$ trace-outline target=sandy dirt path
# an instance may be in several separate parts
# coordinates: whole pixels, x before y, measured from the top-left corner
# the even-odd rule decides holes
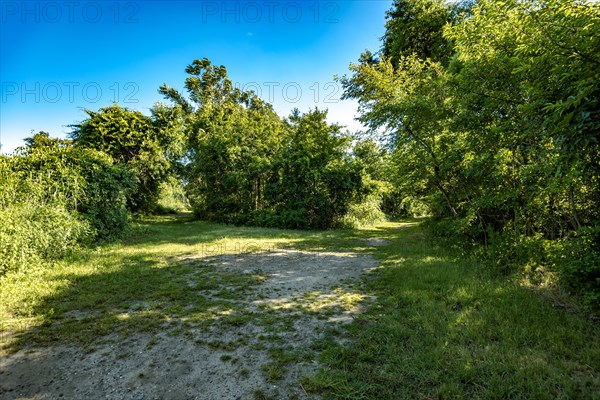
[[[177,330],[177,323],[155,334],[135,333],[125,338],[114,335],[103,339],[93,352],[87,353],[77,346],[64,344],[38,349],[25,349],[4,357],[0,366],[0,399],[239,399],[302,399],[319,397],[306,393],[299,379],[304,374],[311,374],[318,366],[316,358],[319,340],[344,340],[340,325],[351,321],[369,299],[359,288],[360,277],[377,266],[376,260],[369,256],[346,253],[319,253],[290,250],[276,250],[253,254],[235,254],[206,258],[187,257],[176,262],[202,266],[213,265],[217,274],[221,271],[264,276],[263,282],[242,295],[228,296],[227,288],[219,287],[204,294],[212,298],[226,297],[237,304],[242,312],[236,323],[214,324],[208,329],[187,330],[184,334]],[[190,279],[189,290],[196,290],[194,282]]]

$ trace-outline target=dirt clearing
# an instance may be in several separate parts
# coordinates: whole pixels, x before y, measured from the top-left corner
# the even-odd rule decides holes
[[[83,351],[80,346],[62,344],[43,348],[24,349],[3,358],[0,373],[0,399],[261,399],[316,398],[304,391],[300,379],[303,374],[310,374],[318,367],[316,356],[326,341],[343,341],[343,331],[340,326],[352,320],[369,299],[360,286],[360,276],[378,265],[373,257],[353,253],[307,252],[292,250],[274,250],[251,254],[229,254],[211,257],[195,257],[191,255],[175,260],[176,264],[193,267],[186,277],[187,286],[214,302],[222,301],[223,307],[213,307],[211,320],[196,321],[191,317],[194,304],[190,305],[190,317],[183,311],[181,317],[170,321],[156,333],[144,333],[142,329],[125,337],[115,334],[100,338],[91,352]],[[256,283],[242,290],[219,279],[224,274],[254,277]],[[144,309],[144,304],[131,304],[132,313]]]

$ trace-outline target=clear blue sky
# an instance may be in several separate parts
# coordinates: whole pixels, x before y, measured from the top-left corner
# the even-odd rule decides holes
[[[385,13],[391,6],[393,0],[324,1],[119,1],[47,1],[29,2],[0,0],[0,132],[4,153],[11,152],[33,131],[45,130],[58,137],[65,137],[70,125],[85,118],[84,109],[96,110],[113,102],[146,113],[155,102],[163,100],[156,90],[164,83],[181,90],[186,76],[184,70],[192,60],[207,57],[215,64],[226,66],[231,80],[241,87],[254,90],[273,103],[280,115],[287,115],[294,106],[305,112],[311,107],[328,108],[330,121],[341,123],[353,131],[361,128],[353,119],[356,111],[355,102],[339,100],[341,89],[332,76],[348,73],[348,63],[355,61],[366,48],[377,51],[384,29]]]

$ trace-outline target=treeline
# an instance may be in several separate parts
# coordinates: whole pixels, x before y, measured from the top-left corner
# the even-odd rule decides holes
[[[353,137],[339,126],[326,121],[327,112],[316,109],[303,114],[296,110],[287,118],[282,118],[267,104],[252,93],[233,88],[225,68],[213,66],[208,59],[194,61],[187,69],[189,76],[185,83],[187,98],[165,85],[160,90],[173,104],[156,103],[149,116],[114,105],[95,111],[87,110],[87,119],[73,126],[68,140],[54,139],[43,131],[27,139],[24,146],[11,155],[0,157],[0,273],[35,266],[49,259],[60,257],[77,245],[119,238],[127,228],[132,215],[164,212],[164,202],[158,202],[165,193],[180,204],[189,204],[196,217],[219,222],[303,229],[316,229],[367,224],[382,220],[381,200],[392,193],[385,181],[388,164],[383,150],[372,141],[353,143]],[[394,212],[394,202],[389,202],[388,211]]]
[[[373,223],[387,215],[430,214],[436,233],[473,244],[489,259],[490,267],[505,273],[524,272],[533,281],[557,278],[592,307],[600,307],[600,111],[600,7],[593,1],[526,0],[449,2],[442,0],[396,0],[388,14],[382,46],[378,53],[364,52],[349,74],[340,78],[345,96],[359,101],[359,118],[369,129],[375,140],[359,140],[326,120],[327,112],[316,109],[303,113],[296,110],[284,119],[254,93],[234,88],[225,67],[212,65],[208,59],[196,60],[186,68],[185,94],[165,85],[158,90],[170,104],[157,103],[149,116],[114,105],[89,113],[86,119],[73,127],[69,140],[52,139],[42,132],[27,140],[25,146],[10,157],[0,157],[0,273],[62,254],[75,244],[120,236],[134,213],[160,212],[161,189],[168,189],[189,205],[197,218],[221,222],[302,229],[317,229]]]
[[[381,196],[383,187],[375,183],[367,169],[368,152],[353,152],[351,135],[342,132],[340,126],[326,123],[327,112],[315,109],[303,114],[296,110],[287,118],[278,117],[271,105],[258,98],[253,92],[234,88],[224,67],[213,66],[208,59],[194,61],[186,70],[189,75],[185,82],[188,98],[166,85],[159,90],[182,111],[186,142],[184,159],[180,166],[180,173],[186,183],[187,195],[197,218],[223,222],[304,229],[339,227],[359,212],[371,219],[382,218],[378,203],[366,210],[357,210],[357,205],[370,196]],[[371,143],[371,154],[379,150]]]
[[[374,54],[367,50],[351,68],[352,74],[341,78],[347,98],[357,99],[360,104],[360,120],[374,131],[386,133],[395,167],[394,185],[403,196],[415,196],[426,203],[440,233],[465,237],[486,247],[491,263],[504,272],[525,271],[532,279],[555,276],[592,306],[600,306],[600,112],[600,6],[593,1],[526,0],[451,2],[440,0],[396,0],[388,15],[381,51]]]

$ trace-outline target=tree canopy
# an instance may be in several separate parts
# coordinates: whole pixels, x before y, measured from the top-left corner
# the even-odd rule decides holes
[[[172,109],[159,104],[152,109],[154,118],[146,116],[138,111],[131,111],[115,104],[109,107],[103,108],[97,112],[85,110],[89,117],[79,124],[73,125],[74,130],[69,134],[75,146],[85,148],[95,149],[110,155],[116,163],[124,165],[135,175],[137,189],[131,198],[129,206],[131,210],[144,212],[153,210],[156,206],[160,185],[166,178],[173,162],[180,150],[181,132],[177,123],[178,117],[178,109]]]
[[[208,59],[196,60],[185,69],[189,76],[185,82],[187,96],[166,85],[160,88],[161,93],[184,111],[187,153],[182,167],[191,204],[198,217],[228,222],[304,228],[331,227],[339,223],[350,202],[355,198],[361,187],[360,175],[346,155],[345,149],[349,144],[348,138],[341,134],[340,127],[326,123],[327,113],[316,109],[305,114],[295,111],[285,120],[276,114],[271,105],[258,98],[255,93],[234,88],[224,66],[214,66]]]
[[[496,262],[511,266],[514,262],[535,263],[561,270],[566,281],[577,281],[579,286],[585,286],[591,303],[600,301],[600,260],[577,262],[578,273],[569,264],[576,257],[573,248],[585,248],[588,254],[600,254],[600,211],[599,104],[600,7],[595,2],[533,1],[503,1],[481,0],[466,7],[435,1],[396,1],[390,11],[379,59],[367,51],[350,69],[353,74],[341,78],[346,97],[359,101],[359,119],[374,132],[384,132],[395,153],[393,157],[398,172],[396,184],[404,197],[419,196],[427,203],[433,216],[453,231],[462,233],[485,245],[507,243]],[[552,258],[561,251],[548,251],[549,246],[562,251],[561,258]]]

